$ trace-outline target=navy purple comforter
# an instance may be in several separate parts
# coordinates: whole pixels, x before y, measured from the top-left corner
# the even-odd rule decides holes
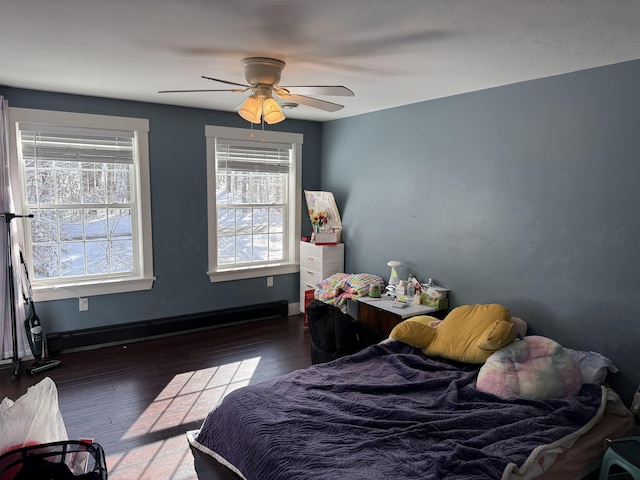
[[[196,442],[229,463],[248,480],[309,479],[353,480],[358,479],[500,479],[508,464],[522,465],[535,447],[551,443],[583,427],[598,411],[601,401],[601,387],[585,384],[577,396],[539,401],[519,400],[507,401],[475,389],[478,367],[430,359],[399,341],[372,346],[358,353],[230,392],[217,409],[210,412],[196,438]]]

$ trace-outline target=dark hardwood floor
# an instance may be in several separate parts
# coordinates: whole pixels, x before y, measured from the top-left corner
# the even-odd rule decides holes
[[[14,400],[26,392],[27,388],[47,376],[53,379],[58,389],[60,407],[70,439],[91,437],[105,449],[110,480],[175,479],[230,479],[238,478],[204,455],[191,451],[186,436],[186,431],[198,429],[209,410],[217,405],[226,394],[234,389],[310,365],[309,332],[303,325],[302,315],[228,326],[133,343],[59,355],[61,366],[34,376],[28,375],[25,370],[29,363],[25,362],[19,379],[11,381],[12,368],[0,369],[0,400],[6,396]]]

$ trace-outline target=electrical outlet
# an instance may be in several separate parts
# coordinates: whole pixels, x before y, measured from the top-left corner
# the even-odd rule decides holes
[[[88,298],[79,298],[79,311],[87,311],[89,307],[88,302]]]
[[[271,276],[267,277],[267,287],[273,287],[273,278],[274,277]]]

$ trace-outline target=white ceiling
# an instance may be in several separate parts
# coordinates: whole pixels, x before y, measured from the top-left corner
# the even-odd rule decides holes
[[[640,58],[640,0],[209,0],[0,0],[0,85],[228,111],[233,111],[247,94],[229,93],[202,93],[158,94],[157,90],[222,88],[226,85],[202,79],[201,74],[245,84],[240,59],[249,56],[265,56],[283,59],[286,63],[280,85],[345,85],[355,92],[355,97],[318,97],[346,105],[340,112],[328,113],[305,106],[284,113],[291,118],[326,121],[407,104]]]

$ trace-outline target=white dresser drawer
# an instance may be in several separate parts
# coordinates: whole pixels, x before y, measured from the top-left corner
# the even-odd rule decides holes
[[[342,263],[344,256],[344,244],[330,245],[321,245],[319,246],[309,242],[300,242],[300,260],[301,264],[305,262],[315,263],[338,262]]]
[[[343,268],[343,262],[333,262],[322,265],[322,267],[315,265],[300,265],[300,273],[301,279],[306,278],[317,283],[336,273],[342,272]]]
[[[324,279],[322,271],[316,270],[304,269],[303,270],[301,266],[300,277],[300,282],[309,285],[315,285]]]

